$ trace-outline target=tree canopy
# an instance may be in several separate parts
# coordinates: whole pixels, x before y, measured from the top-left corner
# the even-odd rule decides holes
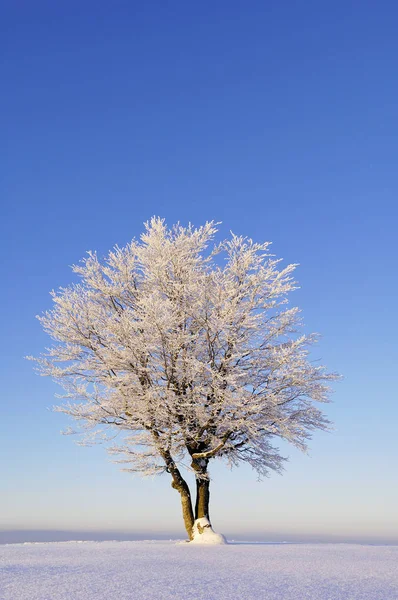
[[[168,472],[184,503],[190,501],[189,489],[181,473],[181,466],[185,464],[195,472],[200,505],[200,489],[205,489],[204,502],[207,506],[184,518],[188,533],[195,519],[208,516],[208,462],[219,457],[231,465],[247,462],[263,477],[271,470],[281,471],[284,460],[274,442],[282,438],[304,451],[314,429],[327,429],[329,423],[316,404],[328,401],[329,382],[336,377],[309,359],[309,350],[317,336],[300,334],[300,310],[288,304],[288,295],[297,287],[292,275],[296,265],[280,266],[280,261],[271,254],[269,242],[260,244],[232,234],[228,240],[215,244],[216,224],[209,222],[198,228],[177,225],[169,229],[161,218],[152,218],[138,242],[134,240],[123,248],[116,247],[103,262],[92,252],[72,270],[81,277],[81,282],[52,293],[54,308],[38,318],[55,344],[37,360],[40,372],[53,378],[63,386],[65,402],[57,409],[77,419],[87,437],[117,430],[121,433],[120,443],[111,445],[110,452],[117,454],[127,470],[147,475]]]

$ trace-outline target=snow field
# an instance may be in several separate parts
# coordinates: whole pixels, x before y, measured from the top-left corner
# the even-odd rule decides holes
[[[325,545],[261,544],[199,545],[141,541],[137,542],[76,542],[0,545],[0,600],[7,600],[264,600],[398,600],[398,546],[368,546],[337,544]]]

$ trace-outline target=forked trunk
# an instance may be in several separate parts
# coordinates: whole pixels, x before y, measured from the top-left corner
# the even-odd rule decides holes
[[[223,535],[215,533],[212,528],[209,517],[210,481],[207,470],[208,460],[193,460],[191,465],[195,473],[196,483],[196,491],[195,514],[193,511],[190,491],[189,487],[171,456],[170,452],[164,451],[162,455],[167,467],[167,471],[172,475],[172,487],[179,492],[181,500],[182,512],[185,527],[190,543],[220,544],[227,543]]]

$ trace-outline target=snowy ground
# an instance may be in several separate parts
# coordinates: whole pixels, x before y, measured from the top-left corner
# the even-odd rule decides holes
[[[202,547],[170,542],[63,542],[57,543],[17,544],[0,546],[0,600],[204,600],[304,600],[398,600],[398,546],[322,545],[296,545],[284,544],[256,545],[252,544]]]

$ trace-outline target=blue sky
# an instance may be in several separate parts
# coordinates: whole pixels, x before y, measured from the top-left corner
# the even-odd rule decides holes
[[[398,10],[394,2],[223,2],[39,2],[3,2],[0,21],[2,94],[0,99],[3,152],[1,172],[2,217],[0,222],[1,268],[2,393],[0,529],[112,529],[183,534],[178,498],[166,478],[145,481],[119,472],[100,447],[84,449],[58,433],[68,422],[50,411],[56,386],[34,374],[24,355],[39,353],[48,342],[34,316],[50,306],[49,290],[73,281],[69,266],[93,248],[102,256],[115,244],[123,245],[141,232],[143,222],[153,215],[165,216],[167,223],[221,221],[220,236],[233,232],[273,242],[273,251],[287,262],[300,262],[295,302],[302,308],[307,331],[319,331],[323,337],[316,353],[329,368],[344,375],[326,412],[336,423],[334,434],[315,434],[309,459],[292,450],[286,473],[257,484],[255,474],[246,468],[229,472],[221,466],[213,466],[212,520],[217,530],[245,535],[293,534],[398,541],[396,462],[397,458],[397,288],[396,266],[398,117],[397,106]]]

